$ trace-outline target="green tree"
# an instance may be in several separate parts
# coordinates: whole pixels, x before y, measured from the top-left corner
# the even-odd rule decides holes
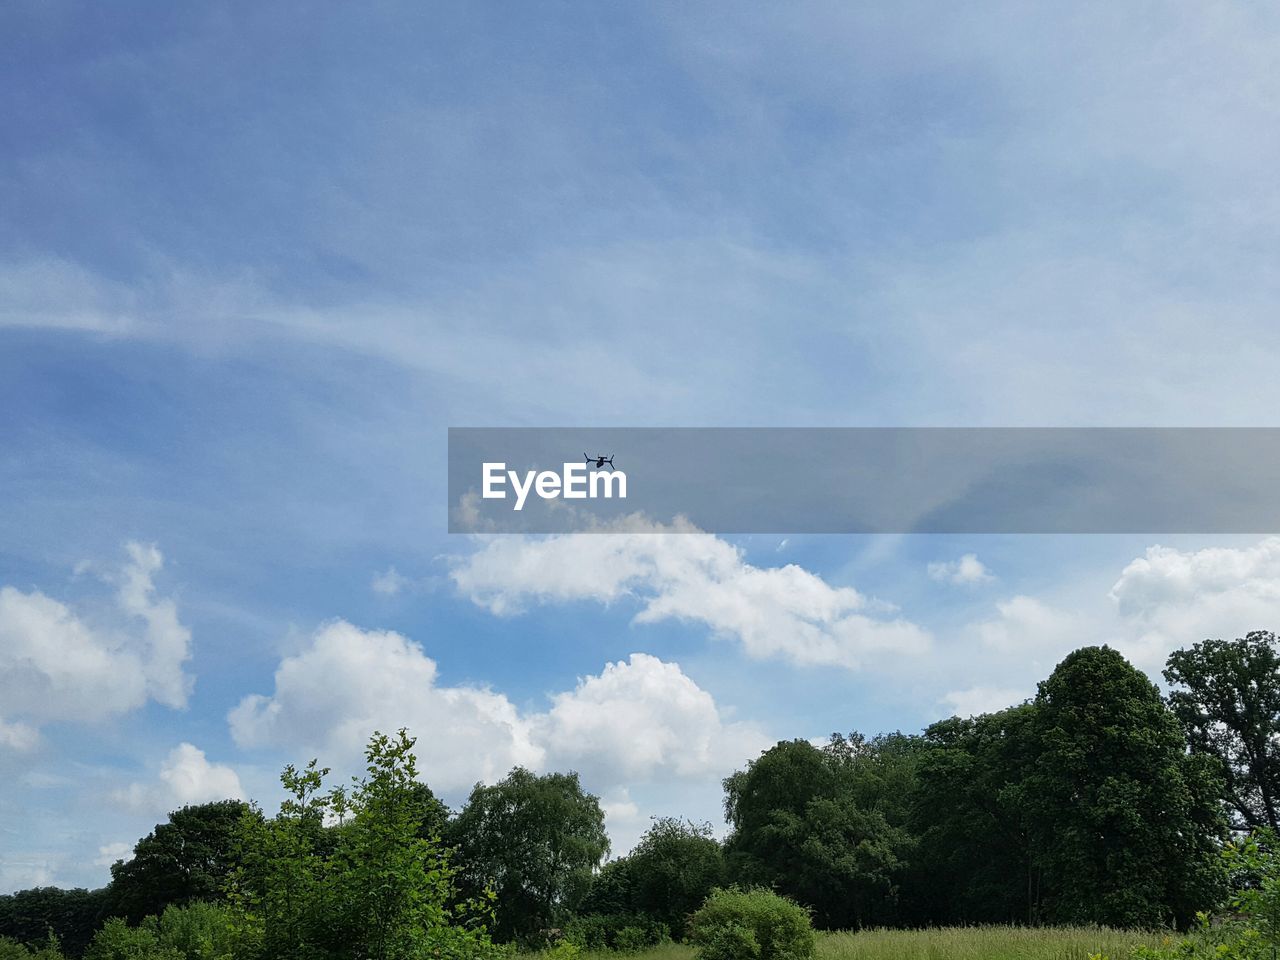
[[[162,944],[154,930],[145,926],[130,926],[121,918],[111,918],[98,932],[84,955],[84,960],[186,960],[177,948]]]
[[[1215,903],[1223,878],[1216,851],[1227,830],[1219,799],[1222,784],[1207,758],[1187,754],[1179,724],[1152,683],[1117,652],[1105,646],[1084,648],[1069,655],[1039,687],[1032,721],[1037,757],[1025,784],[1035,855],[1048,881],[1047,920],[1069,923],[1087,922],[1129,927],[1190,923],[1197,910]]]
[[[0,935],[30,946],[44,945],[52,933],[69,956],[81,955],[103,920],[105,890],[88,891],[80,888],[66,890],[53,887],[39,887],[0,896]]]
[[[118,861],[111,867],[112,879],[105,893],[105,915],[122,917],[135,924],[147,916],[160,916],[168,905],[218,899],[236,863],[236,840],[241,819],[249,807],[239,800],[230,799],[197,805],[189,805],[171,813],[168,820],[136,843],[131,860]]]
[[[423,836],[423,792],[417,786],[413,741],[403,729],[395,737],[376,733],[366,748],[367,773],[348,788],[322,789],[326,772],[313,761],[302,770],[287,766],[281,779],[290,796],[273,819],[252,811],[242,819],[242,864],[234,876],[231,895],[240,954],[262,960],[345,960],[356,957],[372,960],[410,960],[417,957],[476,958],[495,953],[485,927],[486,912],[457,897],[448,853],[438,841]]]
[[[900,882],[915,844],[906,824],[917,747],[913,739],[894,734],[869,741],[856,734],[848,738],[835,736],[824,750],[802,740],[781,742],[725,781],[727,818],[733,829],[726,846],[731,875],[743,882],[771,887],[812,908],[818,924],[828,928],[852,928],[895,921]]]
[[[628,856],[609,862],[593,879],[590,891],[581,906],[582,913],[606,918],[616,927],[625,927],[637,916],[662,924],[678,939],[682,939],[687,919],[703,902],[712,890],[727,883],[727,871],[721,844],[713,837],[711,825],[672,818],[656,819]]]
[[[449,831],[458,849],[463,872],[472,893],[491,886],[497,897],[495,933],[502,940],[536,941],[544,929],[561,925],[581,901],[609,846],[598,798],[583,791],[576,773],[552,773],[540,776],[516,767],[505,779],[491,786],[477,785]]]
[[[952,717],[928,727],[918,768],[918,784],[912,795],[911,829],[919,837],[918,854],[913,860],[907,882],[912,922],[925,924],[1034,923],[1043,888],[1040,871],[1034,860],[1024,782],[1036,756],[1031,727],[1036,707],[1026,704],[971,718]]]
[[[1213,758],[1220,764],[1225,783],[1225,794],[1238,829],[1280,828],[1280,657],[1274,632],[1255,631],[1235,640],[1207,639],[1186,649],[1173,652],[1163,673],[1168,683],[1182,686],[1169,695],[1170,706],[1181,723],[1193,751]]]

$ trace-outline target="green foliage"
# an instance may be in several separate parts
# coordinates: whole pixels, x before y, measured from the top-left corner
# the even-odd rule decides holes
[[[239,800],[228,800],[185,806],[136,843],[131,860],[117,862],[111,867],[112,880],[105,893],[104,916],[122,916],[134,924],[147,916],[160,916],[168,905],[213,900],[221,896],[225,884],[236,864],[237,839],[240,823],[249,807]]]
[[[197,902],[182,906],[169,906],[159,918],[151,917],[144,922],[156,935],[161,944],[176,949],[185,960],[226,960],[234,956],[237,940],[230,910],[221,904]]]
[[[815,939],[808,912],[796,903],[769,890],[729,888],[715,890],[690,921],[690,940],[697,947],[702,960],[811,960],[815,950]]]
[[[581,906],[582,913],[612,917],[640,915],[662,924],[679,939],[689,915],[701,905],[711,890],[728,882],[722,847],[713,837],[710,824],[698,824],[674,818],[662,818],[655,821],[628,856],[608,863],[593,879],[589,892]]]
[[[1029,820],[1023,783],[1035,754],[1030,728],[1035,707],[1027,704],[970,719],[953,718],[931,725],[925,733],[911,815],[911,828],[921,838],[908,883],[915,922],[1001,923],[1034,921],[1034,908],[1043,882],[1032,858]]]
[[[1187,755],[1179,726],[1152,683],[1109,647],[1089,647],[1070,654],[1039,687],[1030,732],[1034,738],[1035,759],[1023,786],[1036,862],[1045,874],[1045,917],[1059,923],[1100,923],[1126,927],[1187,926],[1199,909],[1215,902],[1222,895],[1224,878],[1216,851],[1227,827],[1218,800],[1222,785],[1204,758]]]
[[[1196,927],[1188,937],[1176,943],[1142,949],[1134,955],[1139,960],[1270,960],[1280,945],[1280,849],[1276,833],[1268,828],[1262,828],[1225,846],[1221,856],[1232,879],[1233,890],[1227,902],[1230,913],[1224,918],[1212,918],[1206,913],[1200,913]]]
[[[177,948],[163,944],[154,929],[149,926],[130,927],[123,918],[112,918],[99,930],[85,953],[84,960],[184,960],[183,955]]]
[[[1261,827],[1280,828],[1280,653],[1274,632],[1255,631],[1238,640],[1209,639],[1170,655],[1164,675],[1169,683],[1182,686],[1170,695],[1170,705],[1183,727],[1192,750],[1217,760],[1225,780],[1225,790],[1238,828],[1249,829]]]
[[[583,791],[576,774],[553,773],[540,776],[518,767],[492,787],[477,784],[464,808],[450,827],[449,835],[457,846],[469,890],[474,894],[490,886],[496,894],[496,935],[503,940],[536,943],[545,938],[544,930],[562,926],[585,896],[594,872],[609,849],[603,815],[597,798]]]
[[[322,792],[324,771],[313,762],[301,771],[289,766],[281,778],[290,795],[274,819],[252,812],[242,819],[242,865],[235,875],[231,894],[240,955],[266,960],[302,960],[364,958],[371,960],[412,960],[419,957],[470,958],[497,955],[484,927],[485,911],[468,902],[457,902],[448,855],[436,840],[423,837],[423,792],[417,789],[413,740],[402,730],[394,737],[375,733],[366,749],[367,773],[350,787]]]
[[[51,933],[60,942],[64,951],[70,956],[80,956],[100,924],[104,906],[104,890],[66,889],[40,887],[0,896],[0,936],[8,937],[19,943],[43,949]]]
[[[665,923],[639,914],[586,914],[573,918],[564,929],[563,940],[585,950],[600,951],[634,952],[661,944],[669,940],[671,931]]]
[[[742,882],[772,887],[812,907],[819,924],[828,928],[853,928],[892,921],[896,915],[900,880],[914,849],[914,839],[908,829],[909,801],[919,749],[918,739],[894,735],[868,740],[856,734],[847,739],[836,735],[824,750],[802,740],[779,743],[726,781],[726,814],[734,830],[726,845],[731,875]]]
[[[0,936],[0,960],[64,960],[64,955],[61,950],[57,937],[49,932],[40,945],[28,946],[8,937]]]

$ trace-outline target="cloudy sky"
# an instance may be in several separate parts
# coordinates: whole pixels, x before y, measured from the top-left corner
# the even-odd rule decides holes
[[[1276,426],[1280,231],[1280,11],[1254,4],[787,4],[750,10],[735,4],[97,4],[18,0],[0,9],[0,745],[0,891],[38,884],[101,885],[110,863],[174,806],[233,794],[275,803],[279,767],[314,756],[346,774],[372,728],[411,727],[428,782],[451,803],[513,766],[576,770],[605,803],[617,853],[658,813],[720,821],[720,779],[776,739],[904,729],[1021,700],[1076,645],[1111,642],[1154,675],[1172,647],[1280,623],[1280,538],[1239,537],[723,537],[671,532],[669,516],[621,536],[473,539],[445,534],[447,426]]]

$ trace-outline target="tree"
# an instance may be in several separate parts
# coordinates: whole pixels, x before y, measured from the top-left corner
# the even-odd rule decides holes
[[[586,894],[592,875],[609,849],[603,815],[597,798],[583,791],[576,773],[552,773],[540,776],[517,766],[505,779],[491,786],[477,785],[450,829],[471,892],[491,886],[497,897],[495,933],[502,940],[536,941],[544,929],[560,925]]]
[[[77,957],[83,952],[101,923],[104,906],[104,890],[89,891],[81,888],[66,890],[53,887],[40,887],[0,896],[0,935],[34,947],[45,944],[52,933],[68,955]]]
[[[394,737],[375,732],[366,749],[366,774],[347,788],[323,791],[324,771],[313,761],[300,771],[289,765],[280,778],[290,796],[273,819],[254,811],[241,818],[243,862],[233,878],[232,899],[241,953],[264,960],[337,960],[358,957],[370,960],[409,960],[420,957],[469,958],[488,956],[493,950],[484,922],[485,912],[458,898],[448,853],[438,841],[423,836],[423,791],[417,787],[413,741],[403,729]]]
[[[687,919],[703,902],[713,889],[726,883],[727,873],[721,845],[712,835],[711,825],[671,818],[656,819],[629,855],[610,862],[594,877],[588,894],[581,906],[582,913],[610,919],[616,927],[625,926],[638,916],[663,924],[676,939],[682,939]]]
[[[105,915],[122,917],[135,924],[150,915],[159,916],[168,905],[218,899],[236,863],[236,840],[241,820],[248,808],[241,800],[229,799],[185,807],[170,814],[167,822],[159,825],[135,845],[133,857],[126,861],[118,861],[111,867],[112,879],[105,893]]]
[[[1223,880],[1217,852],[1227,828],[1218,800],[1222,784],[1207,758],[1187,754],[1178,723],[1153,684],[1117,652],[1106,647],[1086,647],[1069,655],[1039,687],[1031,722],[1037,759],[1024,785],[1035,855],[1046,876],[1048,920],[1061,923],[1097,923],[1130,928],[1189,923],[1197,910],[1214,904]]]
[[[856,733],[848,739],[836,735],[825,750],[801,740],[780,743],[725,780],[726,815],[733,829],[726,846],[731,876],[742,882],[772,887],[812,908],[818,924],[830,928],[853,928],[895,920],[899,882],[914,844],[906,825],[909,770],[914,763],[912,740],[896,734],[868,741]]]
[[[1041,876],[1033,855],[1024,782],[1035,760],[1035,746],[1030,732],[1035,706],[1025,704],[973,718],[954,717],[931,725],[923,735],[926,746],[918,765],[918,786],[912,797],[912,829],[919,837],[919,850],[907,882],[913,923],[955,924],[1035,922],[1042,888]]]
[[[721,844],[712,836],[710,824],[699,824],[674,818],[663,818],[655,821],[627,858],[633,870],[632,904],[635,911],[667,925],[678,940],[682,936],[687,918],[698,909],[712,890],[725,884],[727,875]]]
[[[1265,827],[1280,829],[1280,657],[1274,632],[1255,631],[1235,640],[1208,639],[1170,655],[1163,675],[1169,683],[1183,686],[1169,695],[1170,707],[1181,723],[1193,751],[1218,761],[1225,783],[1225,796],[1238,829]]]

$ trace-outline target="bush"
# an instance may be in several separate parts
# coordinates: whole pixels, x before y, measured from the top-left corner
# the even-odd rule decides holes
[[[690,921],[690,940],[698,948],[702,960],[810,960],[814,956],[815,940],[809,914],[802,906],[769,890],[728,888],[714,890]]]
[[[29,947],[9,937],[0,936],[0,960],[64,960],[63,955],[60,951],[56,937],[49,933],[44,945],[37,947]]]
[[[563,940],[587,951],[603,951],[636,952],[665,943],[670,939],[670,931],[666,924],[641,915],[630,914],[596,915],[577,916],[566,926]]]
[[[161,945],[174,948],[187,960],[227,960],[232,956],[234,940],[230,911],[221,905],[202,902],[194,902],[183,906],[169,905],[159,919],[148,918],[145,925],[156,933]]]
[[[85,954],[85,960],[184,960],[183,955],[175,948],[162,945],[154,931],[145,927],[130,927],[122,918],[111,918],[95,936]]]

